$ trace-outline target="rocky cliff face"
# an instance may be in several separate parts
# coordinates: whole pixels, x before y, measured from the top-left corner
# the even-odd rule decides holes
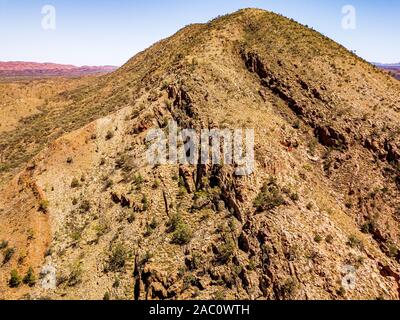
[[[400,212],[400,114],[400,83],[323,36],[283,17],[260,10],[244,10],[202,25],[192,25],[141,53],[113,74],[57,97],[63,100],[59,107],[25,121],[17,131],[26,141],[24,155],[33,159],[15,163],[12,156],[20,144],[14,132],[1,136],[2,151],[7,151],[3,164],[0,209],[0,241],[4,239],[0,255],[4,261],[0,269],[0,296],[7,298],[103,299],[398,299],[400,292],[399,216]],[[164,128],[171,119],[184,128],[254,128],[256,168],[251,176],[235,176],[235,167],[211,165],[185,165],[149,166],[146,160],[146,135],[151,128]],[[25,276],[31,266],[37,282],[12,286],[10,274]],[[48,129],[39,136],[31,137],[28,133],[37,131],[45,124]]]

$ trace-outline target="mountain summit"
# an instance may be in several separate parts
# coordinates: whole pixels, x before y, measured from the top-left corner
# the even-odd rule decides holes
[[[247,9],[201,24],[191,25],[137,55],[114,73],[75,84],[56,94],[52,93],[31,115],[20,118],[15,126],[0,134],[1,165],[0,220],[0,298],[62,299],[400,299],[400,134],[400,83],[326,37],[291,20],[263,10]],[[172,165],[150,166],[146,160],[147,134],[151,128],[165,128],[172,119],[183,129],[250,128],[255,132],[255,172],[248,176],[235,176],[235,167],[219,165]]]

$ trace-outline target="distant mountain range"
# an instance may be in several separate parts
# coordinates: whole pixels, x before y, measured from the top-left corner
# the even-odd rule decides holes
[[[73,77],[96,74],[102,74],[111,72],[119,68],[115,66],[84,66],[78,67],[73,65],[69,65],[50,63],[20,62],[22,61],[13,61],[11,62],[0,62],[0,77],[14,78],[15,77],[52,77],[56,76],[69,77]]]
[[[400,80],[400,61],[399,63],[389,64],[373,63],[373,64],[382,69],[390,72],[394,75],[393,76],[399,80]]]

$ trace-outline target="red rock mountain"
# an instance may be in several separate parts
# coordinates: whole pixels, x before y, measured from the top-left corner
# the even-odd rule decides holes
[[[390,64],[385,64],[375,63],[375,65],[379,68],[388,72],[397,79],[400,80],[400,63]]]
[[[67,65],[51,63],[22,62],[20,61],[13,61],[11,62],[0,62],[0,77],[15,77],[58,76],[66,76],[66,77],[108,73],[113,71],[118,68],[114,66],[83,66],[79,67],[72,65]]]

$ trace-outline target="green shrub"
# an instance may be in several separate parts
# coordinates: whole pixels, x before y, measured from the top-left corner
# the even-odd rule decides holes
[[[80,184],[77,178],[74,178],[71,183],[71,188],[77,188],[81,185]]]
[[[114,133],[112,131],[108,131],[105,137],[106,140],[109,140],[113,138],[114,137]]]
[[[4,240],[3,239],[0,243],[0,250],[2,250],[8,247],[8,241]]]
[[[127,258],[128,258],[128,254],[126,249],[122,244],[118,244],[113,250],[110,256],[109,261],[109,265],[108,270],[114,272],[122,270],[125,267]]]
[[[160,186],[160,181],[159,180],[155,180],[152,187],[154,189],[158,189]]]
[[[112,187],[114,184],[113,180],[109,178],[108,177],[105,181],[104,185],[104,189],[103,190],[105,191]]]
[[[82,230],[78,228],[77,228],[73,230],[70,235],[72,240],[75,242],[79,242],[81,240],[82,236]]]
[[[183,245],[187,244],[191,241],[192,237],[192,232],[190,228],[186,223],[180,222],[176,227],[174,232],[172,236],[172,244]]]
[[[259,212],[263,211],[270,210],[283,205],[286,203],[283,197],[280,189],[275,180],[271,178],[270,182],[264,184],[260,192],[254,201],[254,206]]]
[[[135,176],[133,180],[133,183],[137,186],[141,186],[144,182],[144,178],[140,175],[142,174],[139,174]]]
[[[315,138],[314,138],[309,142],[308,147],[308,148],[311,154],[314,155],[317,147],[318,145],[318,140]]]
[[[158,227],[158,223],[155,217],[153,217],[153,218],[149,226],[150,226],[150,228],[154,230],[155,229]]]
[[[120,279],[117,277],[116,277],[112,286],[114,288],[119,288],[121,283],[120,284]]]
[[[177,228],[178,225],[183,222],[182,216],[178,213],[176,214],[175,214],[170,217],[168,223],[167,221],[168,232],[174,232]]]
[[[164,80],[162,83],[161,88],[161,90],[166,90],[167,89],[169,85],[168,81]]]
[[[144,255],[140,262],[141,267],[142,266],[145,266],[153,257],[154,255],[149,251],[147,251]]]
[[[110,300],[110,296],[109,292],[106,292],[103,297],[103,300],[106,301]]]
[[[36,283],[36,278],[34,274],[33,269],[32,270],[31,266],[26,274],[23,279],[23,283],[31,287],[33,287]]]
[[[340,297],[344,297],[346,293],[346,291],[342,285],[336,292],[338,296],[339,295]]]
[[[367,221],[366,223],[362,225],[361,230],[363,233],[368,234],[372,232],[373,232],[373,231],[375,227],[375,223],[372,221]]]
[[[108,222],[105,220],[101,220],[95,227],[94,229],[96,232],[97,237],[100,237],[104,235],[108,232],[110,231],[110,227]]]
[[[83,200],[80,205],[80,207],[79,207],[81,212],[84,213],[89,212],[91,208],[91,203],[87,200]]]
[[[128,223],[131,224],[135,221],[135,215],[134,213],[130,213],[127,218]]]
[[[143,194],[141,202],[142,202],[143,207],[143,211],[147,211],[149,207],[149,205],[147,197],[145,194]]]
[[[20,275],[19,275],[17,270],[12,270],[11,273],[9,281],[9,285],[11,288],[15,288],[19,287],[21,283],[21,279]]]
[[[7,264],[12,258],[15,253],[15,248],[9,248],[5,251],[3,261],[3,264]]]
[[[388,246],[388,252],[390,256],[390,257],[394,257],[394,258],[398,256],[399,252],[399,249],[397,249],[396,245],[392,243],[389,243]]]
[[[144,237],[148,237],[151,236],[152,232],[153,234],[154,229],[149,226],[151,225],[147,224],[146,225],[146,230],[144,234]]]
[[[70,274],[68,278],[68,286],[72,287],[77,285],[82,282],[82,278],[83,272],[81,264],[81,262],[78,262],[72,266]]]
[[[228,241],[222,245],[218,248],[218,253],[216,257],[216,261],[220,263],[225,264],[229,262],[232,257],[234,253],[234,245],[232,241]]]
[[[325,240],[327,243],[332,244],[334,240],[334,237],[332,235],[328,235],[325,239]]]
[[[317,243],[321,243],[323,239],[322,238],[320,235],[316,235],[314,238],[314,241]]]
[[[361,240],[360,240],[355,236],[353,235],[349,237],[347,244],[349,246],[352,248],[362,248],[363,245]]]
[[[293,193],[290,195],[290,199],[295,202],[299,200],[299,195],[297,193]]]
[[[298,286],[296,281],[292,279],[288,279],[283,285],[281,288],[282,290],[283,296],[286,298],[288,298],[294,294]]]
[[[46,213],[48,212],[49,202],[48,200],[41,200],[39,204],[39,211],[44,212],[42,213]]]

